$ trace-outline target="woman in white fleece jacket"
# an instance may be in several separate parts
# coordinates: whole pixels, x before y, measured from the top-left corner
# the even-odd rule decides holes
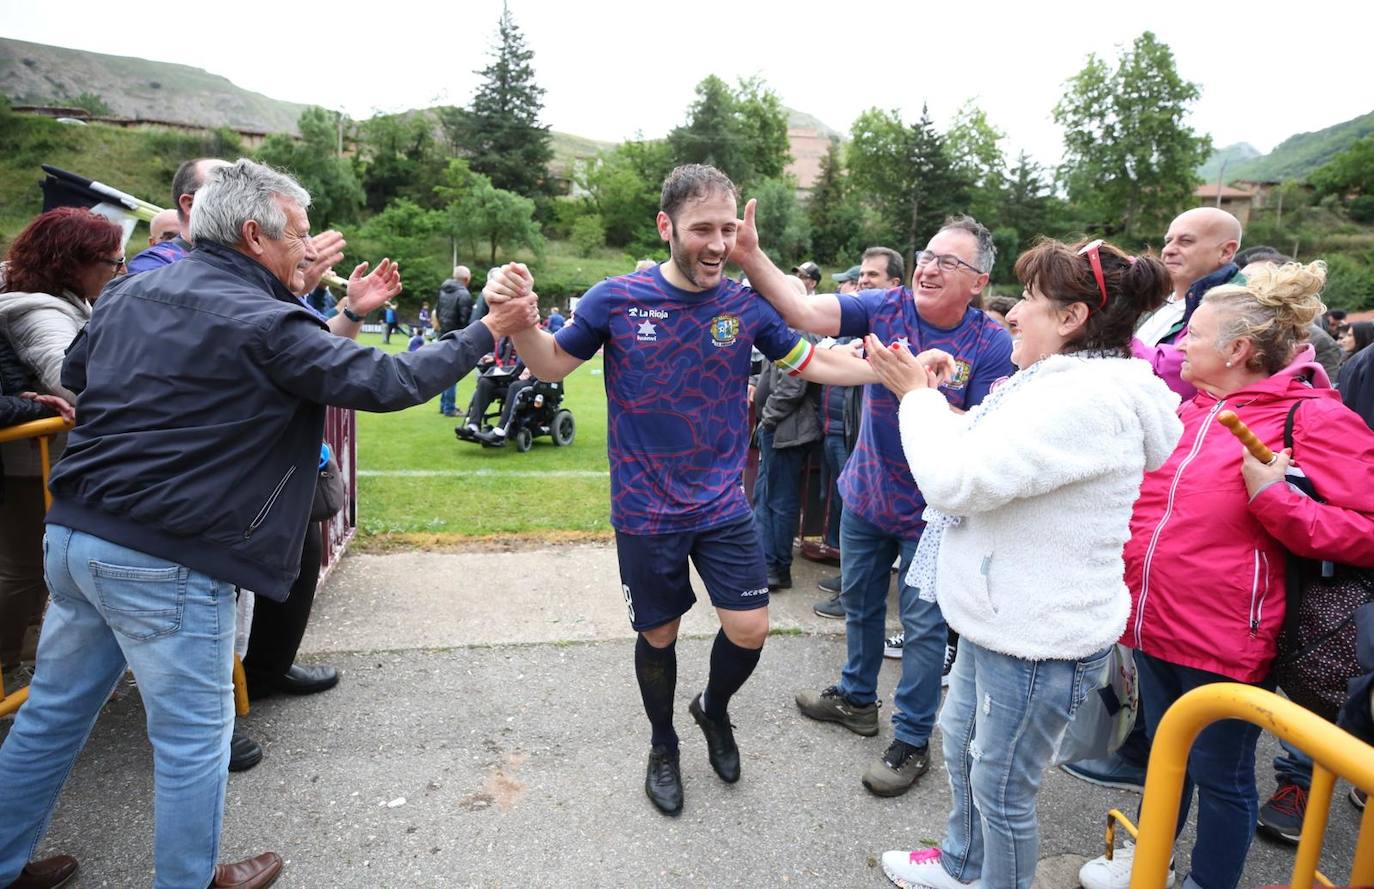
[[[1121,554],[1143,473],[1164,463],[1179,440],[1178,399],[1143,362],[1129,357],[1129,341],[1140,314],[1157,306],[1170,289],[1169,275],[1158,259],[1134,258],[1098,241],[1080,247],[1047,240],[1021,256],[1015,266],[1025,297],[1007,316],[1014,336],[1012,359],[1019,369],[967,415],[952,412],[937,387],[952,369],[949,357],[932,351],[916,357],[869,342],[870,359],[886,386],[901,397],[899,418],[905,454],[927,503],[926,527],[907,581],[937,602],[962,641],[939,722],[954,806],[939,848],[885,853],[883,868],[897,886],[957,889],[975,881],[991,887],[1031,886],[1040,844],[1035,799],[1043,773],[1079,704],[1103,680],[1109,648],[1122,633],[1130,606]]]

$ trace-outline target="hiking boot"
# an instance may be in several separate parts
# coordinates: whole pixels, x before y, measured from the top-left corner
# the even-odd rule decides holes
[[[1117,752],[1106,757],[1063,764],[1060,768],[1068,774],[1093,785],[1142,793],[1144,786],[1146,769],[1128,762]]]
[[[891,659],[901,659],[904,645],[904,632],[899,632],[885,639],[884,657]]]
[[[841,591],[841,574],[823,578],[817,583],[818,588],[822,591],[837,597]]]
[[[863,775],[862,782],[868,790],[878,796],[891,797],[905,794],[929,766],[929,745],[914,746],[895,738],[882,756]]]
[[[1112,859],[1102,856],[1087,862],[1079,869],[1079,881],[1083,889],[1129,889],[1135,846],[1129,839],[1122,847],[1115,850]],[[1171,859],[1164,889],[1172,889],[1176,881],[1176,873]]]
[[[779,568],[777,569],[769,569],[767,573],[767,584],[770,591],[792,588],[793,584],[790,572],[790,568]]]
[[[884,873],[896,885],[902,889],[967,889],[979,885],[978,881],[962,882],[947,873],[940,860],[940,848],[926,848],[912,851],[889,851],[884,853],[881,860]]]
[[[818,602],[813,605],[813,610],[816,615],[825,618],[842,620],[846,618],[846,613],[839,594],[838,593],[829,599]]]
[[[728,783],[733,783],[739,780],[741,771],[738,747],[733,737],[732,724],[727,720],[719,722],[708,716],[701,705],[700,692],[689,704],[689,712],[704,733],[708,747],[708,759],[713,769],[722,780]]]
[[[1260,809],[1258,815],[1258,828],[1262,833],[1279,840],[1293,844],[1298,844],[1307,805],[1308,791],[1299,785],[1291,782],[1280,782],[1272,796]]]
[[[649,755],[645,781],[645,792],[653,804],[664,814],[675,816],[681,812],[683,804],[683,792],[679,761],[679,752],[677,748],[670,748],[665,745],[657,745],[652,747]]]
[[[855,704],[844,697],[836,686],[831,686],[818,693],[807,691],[798,692],[795,697],[798,708],[807,717],[820,721],[836,722],[859,735],[870,737],[878,735],[878,702],[862,705]]]

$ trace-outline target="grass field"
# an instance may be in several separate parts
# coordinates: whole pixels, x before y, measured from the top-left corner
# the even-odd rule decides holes
[[[577,426],[574,444],[560,449],[548,437],[537,438],[531,451],[521,454],[512,446],[493,450],[456,439],[453,431],[457,420],[439,415],[437,397],[429,403],[391,414],[358,413],[359,531],[368,546],[405,545],[441,545],[468,538],[490,536],[609,537],[609,481],[606,448],[606,406],[599,354],[568,377],[564,405],[573,412]],[[359,341],[398,352],[405,348],[405,339],[394,335],[390,345],[382,346],[380,334],[363,334]],[[471,376],[458,384],[458,410],[464,410],[475,388]]]

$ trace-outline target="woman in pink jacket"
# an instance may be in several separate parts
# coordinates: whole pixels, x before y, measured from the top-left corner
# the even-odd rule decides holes
[[[1305,341],[1308,324],[1325,309],[1319,295],[1325,280],[1324,263],[1266,267],[1244,284],[1211,289],[1194,315],[1182,347],[1182,376],[1199,390],[1179,411],[1185,431],[1171,459],[1144,478],[1124,555],[1132,608],[1123,643],[1135,649],[1147,730],[1151,737],[1168,706],[1188,690],[1213,682],[1232,681],[1272,687],[1268,679],[1285,613],[1285,566],[1287,554],[1374,567],[1374,433],[1342,403]],[[1239,883],[1259,812],[1254,760],[1259,727],[1228,719],[1202,731],[1190,753],[1178,829],[1185,823],[1194,786],[1198,792],[1197,848],[1185,886],[1228,889]],[[1232,410],[1275,451],[1282,447],[1285,421],[1296,403],[1292,449],[1271,466],[1258,463],[1215,418],[1223,410]],[[1088,863],[1079,874],[1085,889],[1128,885],[1133,850],[1129,847]],[[1282,482],[1289,459],[1303,469],[1327,503],[1306,498]]]

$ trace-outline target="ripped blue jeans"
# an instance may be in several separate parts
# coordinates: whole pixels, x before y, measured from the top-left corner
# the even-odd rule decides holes
[[[953,804],[941,850],[941,863],[952,876],[962,881],[981,879],[983,886],[1030,887],[1038,861],[1039,837],[1036,797],[1043,775],[1081,702],[1105,681],[1109,648],[1079,660],[1023,660],[980,647],[964,635],[951,673],[948,693],[939,719],[946,767],[951,784]]]

